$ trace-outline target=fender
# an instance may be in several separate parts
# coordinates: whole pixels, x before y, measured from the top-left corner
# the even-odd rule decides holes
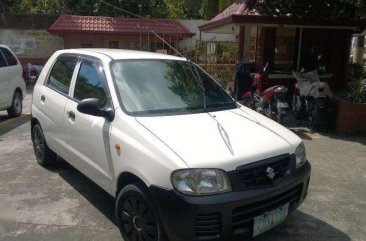
[[[241,99],[246,98],[251,98],[252,96],[252,95],[251,91],[248,91],[244,93],[241,97]]]
[[[272,98],[273,95],[277,93],[283,93],[287,92],[288,89],[284,86],[280,85],[278,85],[268,88],[265,90],[262,99],[263,97],[263,100],[267,101],[271,98]]]

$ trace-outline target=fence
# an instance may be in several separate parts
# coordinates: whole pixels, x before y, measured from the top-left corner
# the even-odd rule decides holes
[[[208,42],[203,42],[196,48],[190,51],[185,51],[185,56],[197,64],[201,67],[216,79],[222,86],[226,86],[231,80],[236,67],[237,57],[237,42],[220,42],[210,41]]]

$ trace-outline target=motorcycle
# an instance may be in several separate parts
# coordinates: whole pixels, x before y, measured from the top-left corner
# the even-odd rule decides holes
[[[268,82],[268,78],[269,64],[267,63],[264,67],[262,73],[258,73],[254,74],[254,78],[252,79],[252,83],[250,89],[244,92],[241,96],[239,102],[246,106],[255,110],[260,113],[265,115],[270,118],[277,120],[277,122],[281,123],[288,112],[289,106],[286,100],[286,96],[288,89],[284,86],[280,85],[276,85],[268,88],[263,91],[263,85]]]
[[[331,100],[332,94],[330,90],[329,85],[325,82],[320,81],[317,71],[315,71],[304,73],[293,71],[293,75],[297,81],[295,86],[293,99],[292,106],[292,110],[295,117],[296,118],[301,121],[305,119],[310,120],[310,130],[317,130],[324,126],[328,126],[332,111],[331,106]]]

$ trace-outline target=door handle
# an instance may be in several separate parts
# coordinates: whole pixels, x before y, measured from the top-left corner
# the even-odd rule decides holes
[[[46,99],[44,95],[41,96],[41,101],[44,102],[45,102],[45,98]]]
[[[75,121],[75,117],[76,117],[74,112],[70,111],[68,113],[69,118],[71,121]]]

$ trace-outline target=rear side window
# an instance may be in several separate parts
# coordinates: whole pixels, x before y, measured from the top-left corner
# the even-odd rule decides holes
[[[5,48],[1,48],[1,50],[4,55],[9,66],[12,66],[17,65],[17,61],[13,54],[7,49]]]
[[[77,61],[77,57],[75,56],[62,56],[57,59],[51,71],[48,79],[46,84],[53,89],[54,89],[66,95],[68,94],[72,77],[74,69],[76,65]]]
[[[92,62],[86,61],[81,64],[79,72],[76,80],[74,92],[74,99],[81,101],[88,98],[96,98],[100,100],[102,106],[105,106],[107,102],[106,85],[104,76],[103,72],[103,68],[96,64]]]
[[[3,55],[3,53],[2,55],[0,51],[0,67],[6,67],[7,65],[7,63]]]

